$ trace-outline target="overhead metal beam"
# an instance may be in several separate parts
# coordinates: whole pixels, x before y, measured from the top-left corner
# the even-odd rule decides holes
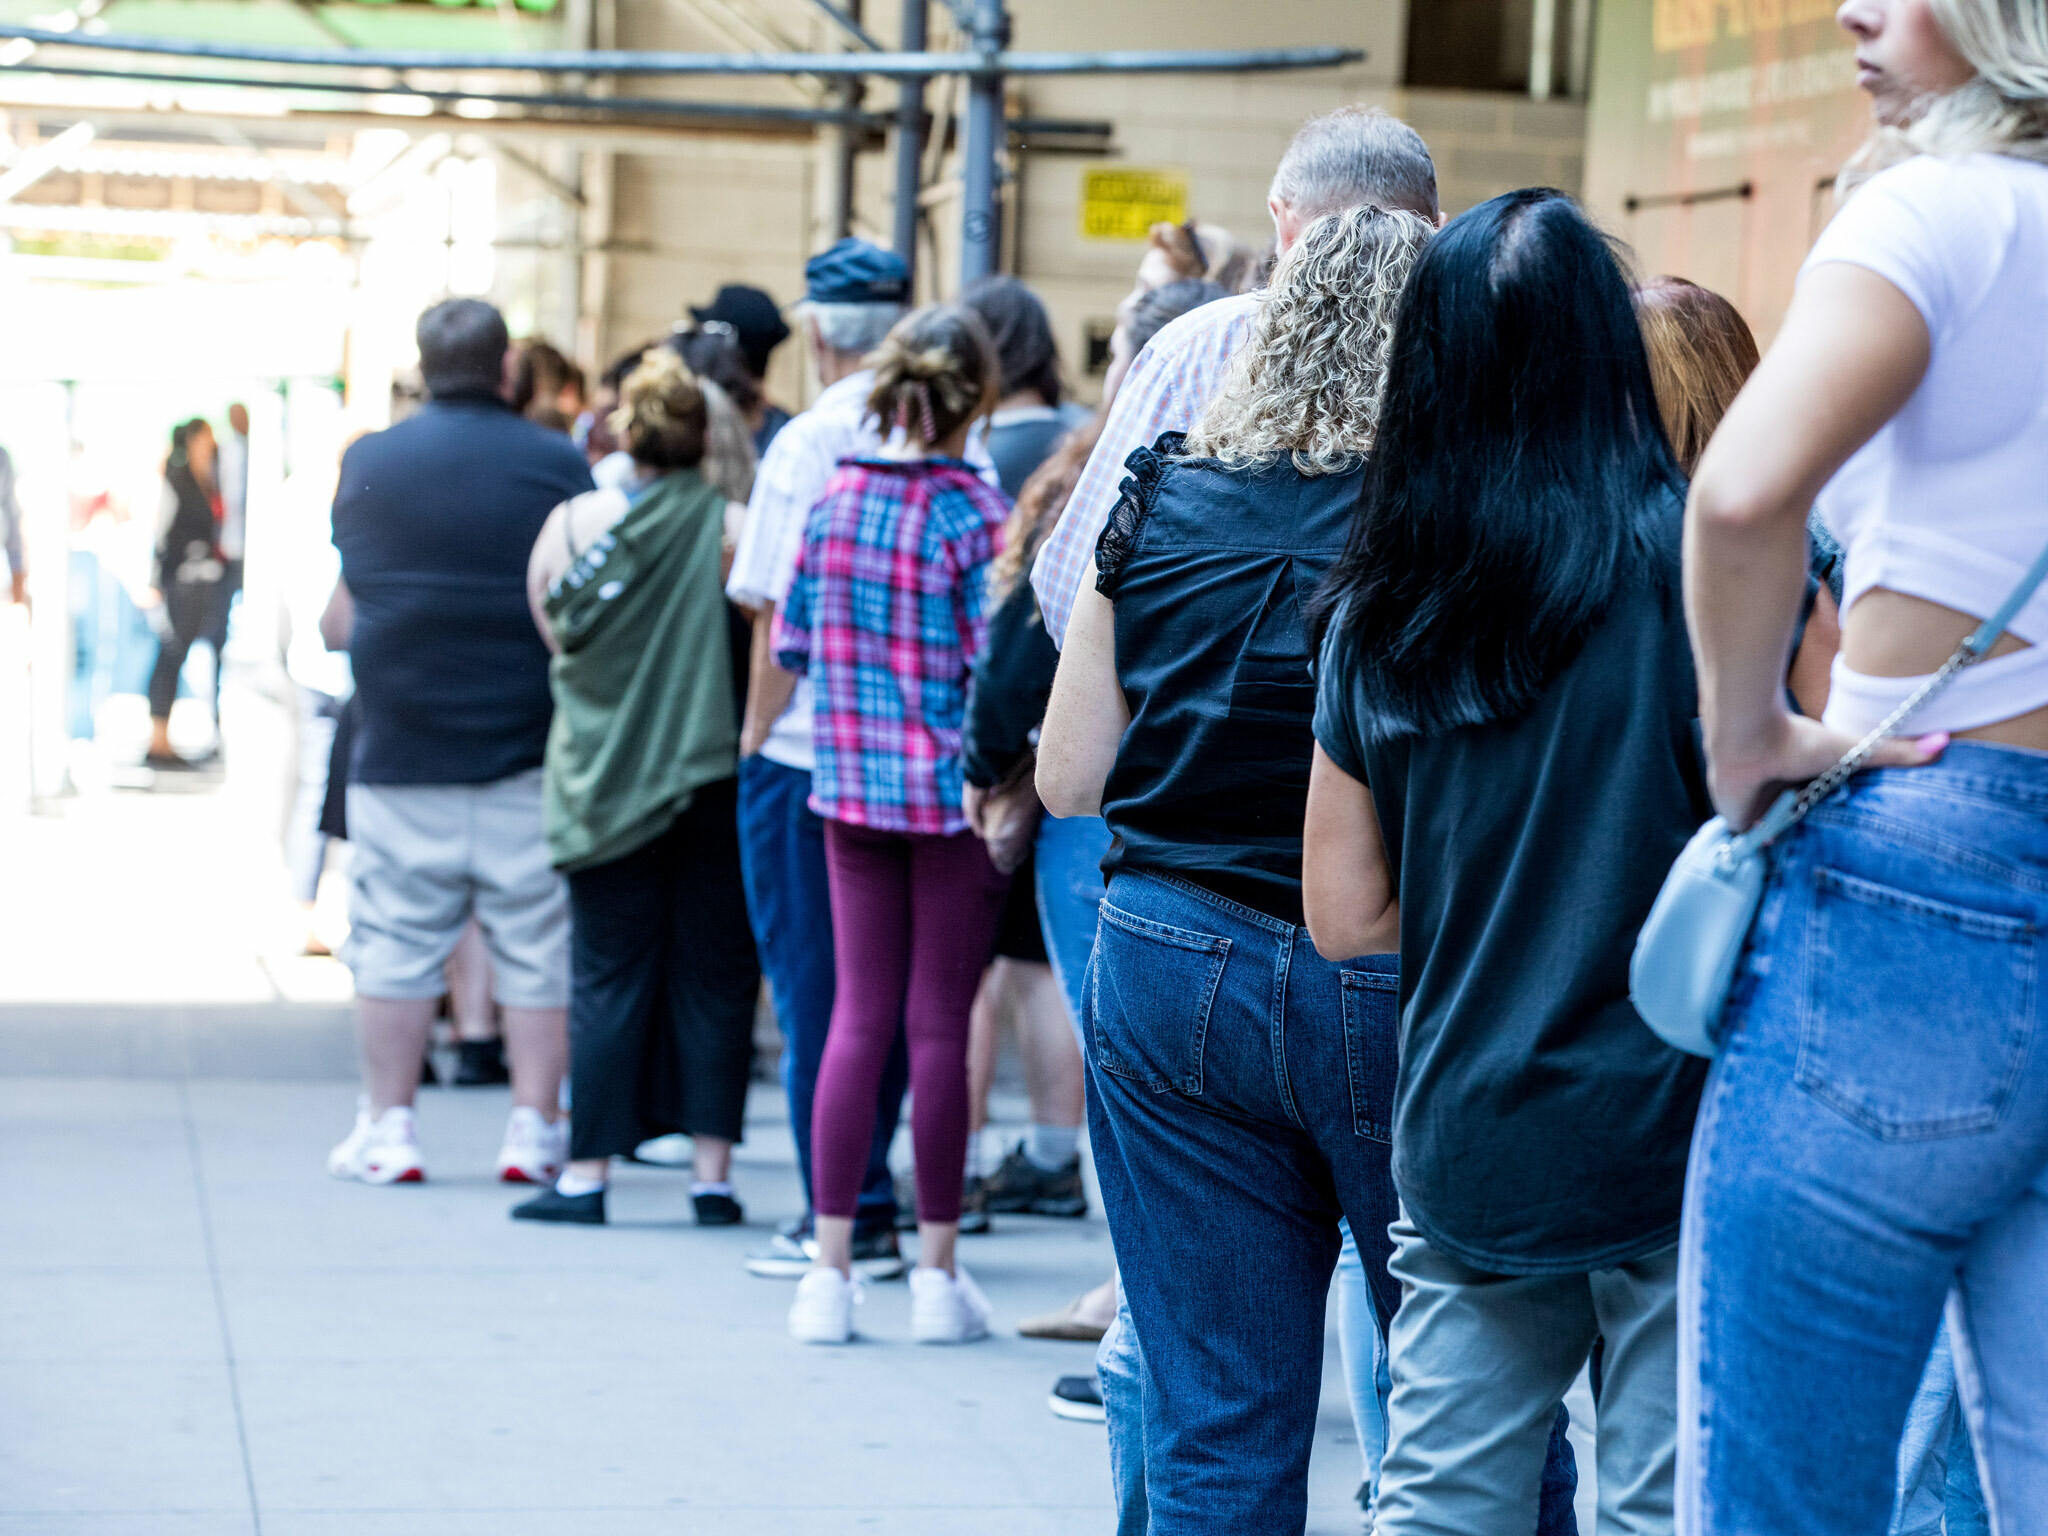
[[[801,126],[848,123],[874,131],[884,130],[889,119],[878,113],[847,113],[840,107],[801,107],[751,103],[688,101],[669,98],[490,92],[306,78],[272,79],[242,76],[51,65],[34,60],[18,65],[0,66],[0,80],[11,73],[213,87],[224,86],[270,91],[300,91],[388,97],[413,97],[435,102],[476,101],[534,109],[570,109],[595,122],[625,116]],[[392,127],[419,119],[395,113],[386,120]],[[480,124],[511,119],[463,119]],[[1036,131],[1065,131],[1041,126]],[[1081,125],[1081,131],[1102,125]]]
[[[121,124],[152,128],[202,126],[216,120],[240,124],[252,131],[265,127],[287,128],[323,135],[338,130],[373,128],[467,135],[489,140],[528,139],[540,144],[572,142],[586,148],[657,154],[685,141],[740,137],[809,142],[815,133],[814,126],[759,123],[533,118],[468,119],[448,113],[401,117],[354,110],[287,112],[236,112],[227,102],[194,110],[182,108],[56,106],[46,100],[26,100],[0,90],[0,109],[29,109],[45,117],[89,116],[109,132]]]
[[[885,132],[893,121],[890,114],[862,111],[849,119],[842,110],[656,97],[580,97],[565,95],[442,90],[417,86],[400,87],[318,79],[263,79],[246,76],[63,66],[33,62],[0,68],[0,95],[7,75],[31,75],[208,87],[244,87],[256,90],[422,98],[434,102],[477,101],[528,108],[573,110],[577,116],[473,118],[442,113],[431,120],[441,123],[456,121],[470,129],[556,126],[578,123],[596,126],[635,119],[674,119],[713,132],[721,122],[746,127],[800,128],[849,122],[871,133]],[[1109,139],[1116,125],[1108,120],[1046,118],[1026,115],[1009,119],[1006,126],[1014,139],[1051,138]],[[57,113],[100,112],[100,105],[17,102]],[[377,115],[387,127],[428,120],[426,115]],[[330,113],[308,111],[289,114],[294,122],[321,121]],[[911,129],[909,143],[916,148],[922,121]]]
[[[481,72],[581,73],[595,75],[882,75],[908,78],[992,73],[1038,75],[1266,72],[1335,67],[1364,60],[1364,50],[1341,47],[1308,47],[1262,50],[1205,51],[1014,52],[753,54],[640,51],[540,51],[512,54],[258,46],[128,35],[56,32],[0,23],[0,38],[21,38],[41,45],[179,57],[336,68]]]

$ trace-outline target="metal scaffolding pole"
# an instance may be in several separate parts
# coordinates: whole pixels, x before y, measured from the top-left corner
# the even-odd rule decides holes
[[[993,55],[934,53],[719,54],[620,50],[469,53],[414,50],[328,49],[246,45],[116,34],[67,33],[0,23],[0,39],[23,39],[42,46],[95,49],[166,56],[356,69],[578,73],[594,75],[786,75],[924,77],[977,73],[991,69],[1004,74],[1076,74],[1241,73],[1335,67],[1364,60],[1363,49],[1329,46],[1219,51],[1006,52]]]
[[[844,120],[831,131],[832,200],[830,221],[835,238],[842,238],[852,233],[857,195],[857,160],[861,136],[857,127],[865,88],[864,78],[854,75],[843,78],[834,88]],[[829,5],[824,6],[858,30],[862,18],[863,0],[845,0],[845,12]]]
[[[972,44],[983,63],[970,77],[963,179],[963,211],[960,280],[963,285],[997,271],[1000,245],[1000,209],[998,201],[998,158],[1004,118],[1004,75],[992,65],[1008,43],[1009,20],[1003,0],[974,0]]]
[[[920,77],[902,77],[897,82],[897,89],[893,247],[915,277],[924,111],[924,80]],[[901,46],[904,53],[923,53],[928,41],[928,0],[903,0]]]

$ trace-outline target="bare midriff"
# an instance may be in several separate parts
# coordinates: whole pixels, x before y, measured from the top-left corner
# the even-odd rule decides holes
[[[1981,620],[1937,603],[1876,587],[1857,599],[1843,623],[1842,658],[1853,671],[1872,677],[1922,676],[1935,671],[1980,624]],[[1956,737],[2048,751],[2048,705],[1993,724],[1955,733]],[[2027,643],[2007,633],[1990,652],[1994,658],[2027,648]]]

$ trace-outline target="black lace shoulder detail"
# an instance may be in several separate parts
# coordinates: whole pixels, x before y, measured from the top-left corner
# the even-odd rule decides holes
[[[1119,486],[1119,497],[1096,544],[1097,589],[1103,596],[1113,598],[1125,563],[1136,548],[1166,469],[1167,461],[1180,455],[1187,435],[1181,432],[1163,433],[1152,447],[1135,449],[1124,462],[1128,473]]]

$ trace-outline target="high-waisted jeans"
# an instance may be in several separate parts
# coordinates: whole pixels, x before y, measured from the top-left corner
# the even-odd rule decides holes
[[[2048,756],[1958,742],[1933,766],[1866,773],[1835,795],[1783,840],[1731,998],[1723,1046],[1700,1106],[1682,1240],[1680,1530],[1700,1536],[1863,1536],[1886,1530],[1902,1433],[1945,1303],[1957,1371],[1994,1521],[2003,1536],[2048,1532],[2048,1010],[2043,930],[2048,927]]]
[[[1376,1310],[1390,1317],[1399,1297],[1386,1267],[1388,1226],[1397,1209],[1388,1159],[1396,1024],[1394,956],[1369,957],[1341,968],[1318,958],[1304,930],[1177,880],[1123,872],[1113,878],[1103,901],[1087,1001],[1090,1136],[1107,1215],[1142,1358],[1143,1474],[1152,1536],[1301,1531],[1307,1514],[1307,1467],[1320,1398],[1325,1316],[1345,1215],[1358,1235]]]

